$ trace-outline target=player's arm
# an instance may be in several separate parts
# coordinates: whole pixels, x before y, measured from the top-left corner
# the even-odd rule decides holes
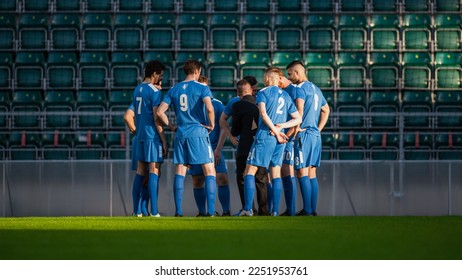
[[[285,134],[281,132],[282,127],[276,126],[273,123],[271,119],[268,115],[266,110],[266,106],[264,102],[259,102],[258,105],[260,116],[263,121],[269,128],[271,133],[277,138],[278,142],[282,143],[286,143],[288,138]]]
[[[230,140],[233,145],[237,147],[238,143],[237,137],[233,136],[233,135],[231,132],[231,128],[229,127],[228,120],[230,116],[229,116],[224,112],[222,112],[219,122],[221,128],[224,132],[225,137],[227,136]]]
[[[304,104],[305,103],[303,99],[299,98],[298,97],[295,101],[295,104],[298,112],[300,116],[303,116]],[[290,128],[287,133],[286,133],[288,137],[294,136],[295,138],[296,134],[300,131],[300,124]]]
[[[328,104],[326,103],[325,105],[321,107],[320,117],[318,125],[318,130],[321,131],[325,126],[328,120],[328,119],[330,112],[330,108]]]
[[[215,116],[213,105],[210,97],[206,97],[203,99],[206,109],[206,113],[209,121],[209,125],[202,125],[205,127],[211,132],[214,128],[215,124],[214,123],[214,114]]]
[[[161,123],[167,126],[169,126],[169,122],[168,117],[166,114],[166,110],[167,111],[169,106],[167,103],[163,102],[161,102],[161,103],[157,108],[155,115]]]
[[[135,118],[135,114],[133,110],[130,108],[128,109],[127,109],[124,115],[124,120],[127,126],[131,133],[135,134],[136,132]]]
[[[156,105],[154,108],[153,106],[153,113],[155,126],[158,132],[161,139],[164,151],[164,152],[165,157],[168,153],[168,145],[163,125],[159,117],[158,117],[156,113],[158,108]]]

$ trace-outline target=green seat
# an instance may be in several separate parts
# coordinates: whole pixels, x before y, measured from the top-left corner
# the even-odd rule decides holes
[[[367,21],[364,15],[341,15],[339,19],[339,44],[340,50],[364,50],[366,45],[366,28]]]
[[[112,10],[112,5],[111,0],[93,0],[89,1],[86,1],[86,10],[93,12],[108,12]],[[164,2],[168,2],[166,1],[161,1]]]
[[[435,17],[435,29],[436,49],[440,51],[456,51],[460,49],[461,45],[461,31],[460,29],[461,19],[458,15],[446,14],[436,14]]]
[[[462,70],[461,66],[462,62],[462,57],[461,53],[439,52],[435,54],[435,72],[436,84],[439,89],[461,89]]]
[[[50,1],[48,0],[25,0],[24,2],[23,0],[24,10],[26,12],[46,12],[50,10]]]
[[[12,131],[9,137],[9,148],[10,156],[9,156],[11,160],[35,160],[39,158],[40,135],[36,133],[23,131],[22,132]]]
[[[347,88],[351,89],[355,88],[360,89],[364,88],[365,84],[365,79],[366,77],[365,72],[366,58],[365,53],[347,52],[343,52],[338,54],[337,66],[337,76],[339,80],[339,88]]]
[[[183,0],[182,3],[182,11],[191,12],[203,12],[207,11],[207,0]]]
[[[310,53],[306,53],[304,62],[306,67],[308,79],[314,83],[322,89],[328,89],[334,87],[334,71],[333,67],[334,63],[334,57],[332,53],[328,52],[317,53],[313,52],[308,52]]]
[[[241,52],[239,60],[240,66],[240,77],[244,77],[249,75],[253,76],[257,79],[258,83],[258,87],[260,88],[264,87],[263,81],[264,71],[268,68],[271,61],[269,53],[265,52]]]
[[[436,136],[435,143],[435,147],[437,155],[437,159],[442,160],[462,160],[462,134],[458,133],[447,132],[449,133],[440,133]]]
[[[77,91],[76,108],[77,113],[78,111],[78,128],[104,128],[105,122],[105,114],[107,101],[106,92],[104,91]]]
[[[14,49],[15,45],[16,35],[16,20],[13,14],[0,14],[0,50],[9,50],[7,51]]]
[[[371,154],[370,158],[373,160],[378,160],[382,161],[387,160],[399,160],[399,134],[383,132],[384,133],[374,133],[369,136],[370,154]]]
[[[340,133],[337,140],[337,144],[338,160],[362,160],[366,159],[367,139],[366,135],[350,132],[349,134],[345,133]]]
[[[398,16],[393,14],[375,14],[371,16],[371,42],[372,50],[397,50],[398,46],[399,36],[399,28],[398,30],[399,21]]]
[[[436,91],[435,107],[437,115],[437,123],[438,127],[447,127],[460,128],[462,125],[462,106],[461,108],[462,100],[462,93],[459,91]]]
[[[145,5],[145,1],[141,0],[131,0],[129,1],[120,1],[118,2],[119,6],[119,11],[124,12],[143,12],[144,10]]]
[[[83,49],[88,50],[106,50],[111,48],[111,38],[112,18],[109,14],[101,13],[88,13],[83,16],[83,26],[82,30],[83,44]]]
[[[82,1],[76,0],[55,0],[55,10],[59,12],[79,12],[80,10],[80,2]],[[132,1],[134,0],[130,0]]]
[[[403,30],[403,34],[404,50],[428,50],[430,45],[431,36],[430,31],[431,20],[429,15],[421,14],[406,14],[403,18],[402,26]]]
[[[236,90],[215,90],[217,91],[213,91],[213,94],[214,98],[219,100],[225,105],[227,104],[229,100],[235,97],[236,97]]]
[[[406,12],[411,11],[428,11],[429,8],[427,0],[408,0],[404,1],[404,7]]]
[[[431,113],[432,103],[431,92],[423,91],[404,91],[402,98],[402,112],[405,113],[404,119],[404,123],[405,127],[418,127],[427,128],[430,126],[429,115],[430,111]]]
[[[107,85],[109,69],[109,62],[108,53],[104,52],[81,52],[80,57],[80,65],[79,69],[80,83],[80,88],[85,89],[93,89],[97,88],[102,89],[106,89]]]
[[[397,91],[373,91],[370,93],[369,104],[369,112],[373,114],[378,114],[371,116],[371,123],[372,127],[396,127],[398,122],[397,121],[397,113],[399,110],[399,95]],[[384,115],[378,115],[382,113]]]
[[[276,42],[276,49],[281,50],[301,50],[303,43],[303,17],[299,15],[295,14],[278,14],[275,18],[275,27],[274,31]]]
[[[271,0],[260,0],[258,1],[246,1],[246,11],[255,12],[269,12],[271,8]]]
[[[180,49],[184,50],[193,49],[204,49],[206,48],[207,20],[207,16],[204,14],[199,14],[196,13],[192,14],[180,14],[178,20],[178,35],[179,45]]]
[[[142,49],[143,39],[143,28],[144,22],[142,14],[126,13],[120,13],[115,15],[114,24],[114,30],[113,32],[114,36],[115,48],[119,50],[138,50]]]
[[[370,53],[370,66],[369,68],[372,88],[378,88],[382,89],[389,88],[398,88],[398,64],[399,62],[398,53],[393,52],[393,53],[378,52]]]
[[[329,12],[333,10],[333,5],[332,1],[327,1],[311,0],[307,0],[308,9],[309,11],[318,12]]]
[[[210,52],[208,58],[208,65],[207,69],[208,73],[207,75],[209,79],[209,86],[214,87],[229,87],[234,88],[237,77],[237,68],[238,54],[234,52]]]
[[[10,100],[10,93],[5,91],[0,91],[0,128],[7,128],[8,126],[8,117],[7,115],[9,114],[11,101]]]
[[[271,24],[271,19],[270,15],[264,14],[246,14],[243,16],[242,29],[243,47],[248,50],[269,50],[271,46],[271,32],[269,27]]]
[[[336,110],[340,114],[338,123],[340,127],[364,127],[365,125],[366,100],[366,93],[363,91],[337,91]]]
[[[13,127],[18,128],[40,128],[40,118],[39,116],[42,109],[42,97],[40,91],[16,91],[12,93],[12,100],[13,122]]]
[[[5,0],[0,2],[0,12],[12,12],[17,11],[19,3],[15,0]]]
[[[66,50],[75,50],[79,48],[79,41],[78,43],[80,37],[79,33],[80,25],[80,17],[76,14],[53,14],[51,20],[51,32],[50,37],[51,45],[51,49]]]
[[[298,0],[278,0],[277,3],[277,9],[280,13],[281,11],[285,12],[298,12],[302,11],[302,1]]]
[[[129,90],[114,90],[110,92],[109,99],[109,110],[111,123],[109,125],[113,128],[125,128],[125,123],[123,117],[124,117],[124,113],[132,103],[133,96],[133,92]]]
[[[322,93],[326,101],[330,108],[331,113],[335,108],[335,95],[333,91],[325,90],[327,91],[322,91]],[[332,118],[333,117],[329,117],[325,126],[325,128],[332,128],[332,123],[333,125]]]
[[[104,145],[105,139],[104,134],[100,131],[93,131],[89,130],[84,132],[78,132],[75,134],[74,141],[75,159],[80,160],[98,160],[103,159],[104,155]]]
[[[393,12],[397,11],[397,9],[396,0],[373,0],[372,3],[372,10],[375,12]]]
[[[336,141],[334,135],[330,133],[321,133],[322,147],[321,160],[329,160],[334,159],[334,152]]]
[[[48,56],[47,70],[47,74],[48,80],[47,85],[48,89],[74,89],[76,84],[76,72],[77,58],[76,53],[72,52],[50,52]]]
[[[280,67],[281,69],[285,69],[287,65],[294,61],[303,61],[303,57],[302,53],[298,52],[274,52],[273,55],[271,64],[274,66]]]
[[[54,131],[44,132],[41,139],[42,141],[42,158],[45,160],[69,160],[71,157],[71,151],[73,139],[72,135],[66,131],[62,131],[56,130]]]
[[[403,138],[404,152],[404,156],[405,160],[428,160],[432,158],[431,151],[433,148],[433,140],[431,134],[422,134],[418,132],[411,133],[405,133]]]
[[[158,12],[160,11],[165,12],[171,12],[175,11],[176,7],[176,0],[165,0],[161,1],[155,0],[150,0],[150,7],[151,11]]]
[[[129,148],[126,144],[126,135],[124,131],[119,131],[121,132],[108,133],[106,136],[106,145],[108,149],[108,155],[110,159],[128,159],[131,157],[127,157],[127,151],[129,155],[131,150],[127,148]]]
[[[172,66],[173,58],[173,53],[171,52],[157,51],[153,52],[152,51],[148,52],[144,52],[144,61],[147,62],[151,60],[158,60],[163,63],[166,67],[163,77],[162,84],[163,87],[168,87],[172,85],[172,81],[173,65]]]
[[[219,13],[211,15],[210,27],[211,31],[210,32],[211,43],[212,49],[217,50],[222,49],[226,50],[239,48],[239,29],[240,19],[238,15],[234,14],[225,14]]]
[[[11,53],[2,53],[4,52],[0,53],[0,88],[3,89],[11,89],[12,75],[13,57]]]
[[[112,55],[112,65],[111,69],[112,77],[112,88],[118,89],[125,88],[133,89],[140,81],[141,71],[139,67],[141,60],[142,62],[140,53],[136,52],[114,52]]]
[[[199,61],[202,65],[202,73],[206,73],[205,65],[206,61],[205,53],[203,52],[178,52],[176,56],[176,77],[178,82],[184,80],[186,76],[183,70],[183,66],[186,61],[192,59]]]
[[[460,10],[460,1],[456,0],[436,0],[435,2],[436,7],[436,11],[440,12],[442,11],[459,12]]]
[[[175,20],[175,16],[172,14],[166,14],[149,14],[147,18],[146,28],[147,44],[147,49],[163,49],[170,50],[174,48]]]
[[[38,90],[43,88],[43,84],[44,70],[45,61],[44,54],[40,52],[16,52],[15,69],[15,73],[16,81],[15,79],[16,88],[21,89],[36,89]]]
[[[431,61],[430,54],[424,52],[420,53],[408,52],[403,54],[403,69],[404,87],[411,89],[426,89],[430,87],[430,83],[431,79],[430,76],[431,72],[429,66]]]
[[[343,0],[345,1],[341,1],[341,9],[342,11],[351,12],[365,12],[366,4],[364,0],[356,0],[352,1],[352,0],[347,1]]]
[[[234,12],[238,11],[239,7],[239,0],[214,0],[213,3],[213,8],[212,8],[214,12]]]
[[[315,50],[332,50],[334,47],[335,34],[334,29],[334,19],[332,15],[320,14],[316,15],[307,15],[307,45],[308,49]]]
[[[45,95],[44,104],[45,120],[45,124],[47,128],[72,128],[72,114],[74,110],[75,100],[73,91],[47,91]]]
[[[41,14],[21,14],[19,22],[19,48],[22,50],[46,50],[48,47],[48,16]]]

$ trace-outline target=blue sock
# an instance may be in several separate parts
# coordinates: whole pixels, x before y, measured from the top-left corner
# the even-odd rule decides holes
[[[133,213],[136,215],[141,214],[140,207],[141,187],[142,189],[143,176],[136,174],[135,175],[132,189],[133,209]]]
[[[269,213],[272,213],[273,209],[273,187],[271,183],[269,181],[267,184],[267,199],[268,209]]]
[[[206,192],[204,187],[203,186],[200,188],[194,187],[193,190],[193,192],[195,200],[199,213],[205,215],[206,213]]]
[[[141,209],[141,213],[145,216],[149,215],[148,214],[148,206],[150,198],[149,191],[148,187],[144,187],[144,185],[141,189],[141,201],[140,205]]]
[[[252,209],[252,206],[254,198],[255,188],[256,188],[255,183],[255,176],[253,175],[245,175],[244,178],[244,199],[245,203],[244,210],[248,211]]]
[[[309,179],[308,176],[304,176],[304,177],[299,178],[300,188],[302,196],[303,204],[303,209],[309,214],[311,214],[311,184]]]
[[[292,209],[290,209],[291,213],[291,215],[295,215],[296,213],[296,200],[297,190],[296,186],[297,186],[296,182],[296,178],[295,177],[291,177],[292,183]]]
[[[216,176],[206,176],[205,179],[205,187],[206,191],[207,203],[208,214],[211,215],[215,215],[216,210],[215,212],[216,191]]]
[[[184,188],[184,183],[185,177],[181,175],[177,174],[176,174],[174,178],[174,195],[175,209],[175,213],[179,215],[183,215],[182,208],[182,204]]]
[[[230,189],[228,184],[226,185],[218,186],[218,197],[223,210],[223,212],[231,211],[230,210]]]
[[[311,204],[313,214],[315,212],[316,212],[317,203],[318,195],[318,182],[316,177],[311,179],[310,178],[311,188]]]
[[[154,173],[149,173],[149,185],[148,183],[149,192],[151,203],[151,214],[154,215],[158,214],[158,186],[159,176]]]
[[[282,185],[282,181],[281,178],[275,178],[272,180],[273,190],[273,207],[272,212],[275,213],[273,212],[279,213],[279,205],[282,194],[282,189],[283,189]]]
[[[284,191],[284,196],[286,204],[286,208],[289,212],[290,215],[292,215],[292,210],[294,202],[293,197],[293,195],[295,187],[293,183],[292,177],[290,175],[282,178],[283,189]]]

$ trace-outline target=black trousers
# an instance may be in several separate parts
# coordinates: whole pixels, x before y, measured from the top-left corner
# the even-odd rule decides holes
[[[254,202],[252,207],[256,215],[258,210],[258,215],[269,215],[267,200],[267,172],[266,168],[259,167],[255,176],[257,199],[258,209],[256,209]],[[238,186],[239,193],[242,205],[242,208],[244,208],[245,201],[244,200],[244,172],[246,167],[246,163],[247,157],[240,157],[236,159],[236,179]]]

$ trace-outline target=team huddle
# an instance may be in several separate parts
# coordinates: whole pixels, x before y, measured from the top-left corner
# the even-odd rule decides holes
[[[158,206],[159,177],[161,164],[169,151],[164,129],[175,131],[173,151],[173,162],[175,166],[174,189],[175,217],[183,217],[182,205],[185,177],[188,173],[193,177],[194,196],[199,216],[218,216],[215,207],[217,193],[222,209],[222,216],[230,216],[230,191],[225,161],[222,150],[226,137],[237,147],[236,164],[236,175],[242,208],[235,216],[270,215],[274,216],[317,215],[318,183],[316,177],[316,168],[320,165],[321,151],[321,141],[320,132],[328,121],[329,107],[319,88],[307,80],[304,64],[297,60],[287,65],[287,79],[280,68],[274,67],[267,68],[263,78],[264,88],[257,92],[255,77],[248,76],[237,83],[237,96],[228,101],[226,107],[219,101],[214,99],[205,77],[201,76],[201,63],[195,60],[189,60],[182,66],[187,78],[171,88],[162,99],[161,86],[165,66],[158,61],[151,61],[146,64],[144,81],[134,91],[132,103],[124,118],[130,131],[136,135],[133,140],[133,167],[136,171],[132,187],[133,211],[135,216],[160,217]],[[298,179],[304,208],[296,212],[296,175]],[[280,214],[279,206],[283,189],[287,210]],[[167,112],[170,107],[174,110],[176,125],[171,124]],[[258,207],[253,203],[256,191]],[[228,121],[232,117],[231,128]],[[148,212],[148,200],[151,205]]]

